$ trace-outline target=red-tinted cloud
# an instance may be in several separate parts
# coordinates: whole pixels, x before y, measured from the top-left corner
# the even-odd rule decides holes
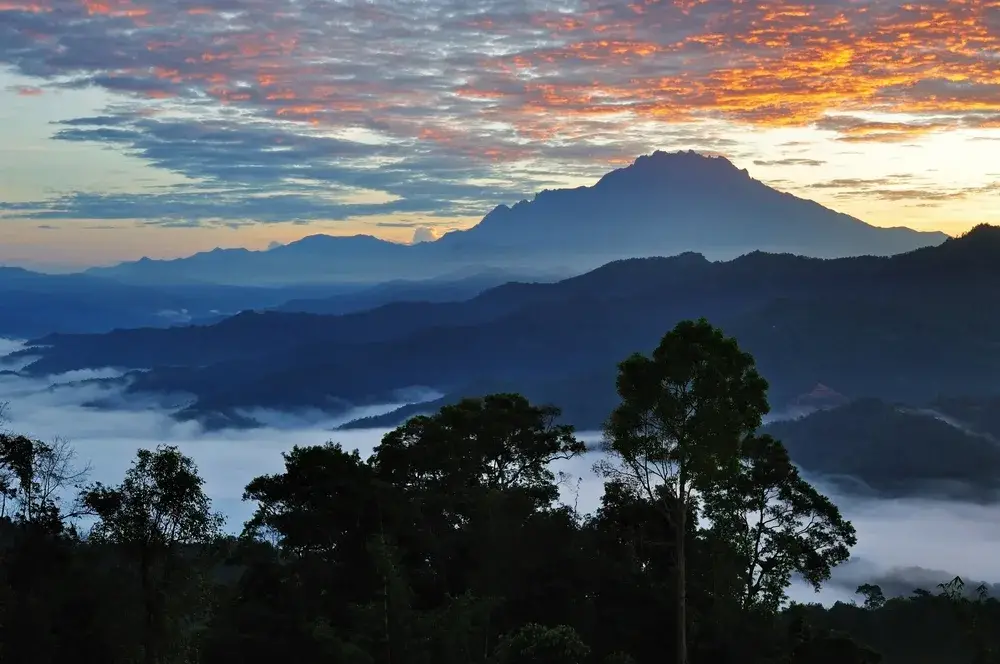
[[[41,87],[17,85],[19,86],[13,86],[8,89],[15,94],[22,97],[30,97],[41,96],[44,92]]]
[[[554,11],[549,3],[520,3],[516,12],[501,0],[415,4],[357,2],[329,4],[261,0],[193,3],[176,0],[0,0],[0,9],[23,37],[30,29],[34,48],[8,60],[30,73],[89,74],[111,80],[158,79],[163,85],[132,86],[132,92],[158,98],[173,96],[212,99],[274,117],[333,126],[382,125],[401,138],[427,140],[446,135],[453,145],[458,134],[492,143],[490,151],[520,157],[516,139],[553,140],[573,135],[576,120],[606,121],[613,116],[679,121],[712,117],[753,124],[801,126],[821,122],[829,111],[877,110],[931,116],[954,115],[920,131],[968,124],[967,111],[977,111],[985,127],[995,125],[1000,101],[1000,0],[942,0],[922,3],[831,0],[809,4],[771,0],[641,0],[610,6],[585,0],[565,3],[565,11]],[[504,123],[510,130],[482,129],[483,123]],[[845,139],[882,135],[847,131]],[[37,19],[58,8],[59,16],[47,21]]]
[[[416,160],[439,183],[458,180],[455,163],[488,170],[506,162],[561,164],[585,159],[598,171],[655,147],[636,125],[653,120],[675,137],[698,136],[709,150],[720,140],[694,130],[704,120],[721,120],[753,127],[814,126],[845,142],[900,141],[953,128],[1000,128],[1000,0],[816,0],[811,3],[777,0],[520,0],[431,0],[427,2],[284,0],[0,0],[0,63],[52,85],[97,86],[136,98],[144,109],[171,109],[171,117],[224,117],[234,123],[275,123],[291,132],[368,130],[379,137],[348,158],[357,169],[381,168],[399,158],[389,147]],[[120,132],[88,133],[93,140],[122,141]],[[145,141],[137,151],[158,155]],[[868,111],[891,116],[874,122]]]

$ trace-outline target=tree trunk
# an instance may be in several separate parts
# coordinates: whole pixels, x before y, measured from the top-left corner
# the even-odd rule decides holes
[[[156,664],[157,660],[156,643],[156,606],[154,594],[155,590],[153,586],[151,575],[152,573],[150,556],[144,547],[140,555],[140,565],[141,587],[144,615],[143,644],[143,664]]]
[[[676,563],[675,567],[676,599],[676,664],[687,664],[686,596],[686,504],[682,495],[678,495],[675,524],[676,528]]]

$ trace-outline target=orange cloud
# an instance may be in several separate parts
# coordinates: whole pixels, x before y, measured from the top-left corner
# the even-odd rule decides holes
[[[41,96],[44,92],[42,88],[31,86],[14,86],[10,89],[17,95],[23,97],[28,97]]]
[[[191,6],[167,0],[0,0],[0,12],[44,14],[57,6],[77,30],[90,29],[106,38],[79,43],[108,43],[106,53],[59,53],[64,19],[38,35],[37,62],[60,61],[74,76],[89,73],[104,80],[137,79],[109,89],[181,104],[190,99],[240,107],[249,116],[345,128],[373,128],[399,140],[422,141],[482,160],[524,159],[567,144],[624,131],[643,119],[673,124],[719,120],[756,126],[813,126],[835,132],[844,142],[897,141],[958,127],[990,128],[1000,126],[1000,0],[890,0],[878,3],[836,0],[813,3],[791,0],[635,0],[619,3],[579,0],[579,11],[511,11],[499,2],[451,19],[404,4],[379,5],[348,0],[332,9],[320,3],[246,0],[237,14],[206,0]],[[906,118],[874,124],[861,116],[870,111]]]
[[[48,6],[46,2],[21,2],[6,0],[0,0],[0,12],[21,12],[37,14],[51,12],[52,8]]]
[[[692,23],[682,38],[658,43],[634,40],[579,41],[500,58],[492,65],[498,78],[516,79],[518,71],[532,70],[537,76],[511,97],[523,113],[533,117],[543,107],[559,113],[567,121],[606,114],[609,108],[651,118],[692,119],[711,117],[771,126],[802,126],[817,123],[830,112],[867,110],[926,115],[984,111],[1000,115],[1000,63],[991,55],[1000,52],[1000,32],[990,13],[1000,10],[997,0],[955,0],[938,4],[903,4],[890,11],[859,3],[798,4],[778,1],[752,3],[703,1],[672,3],[686,11],[715,5],[719,11],[703,14],[701,24]],[[876,140],[955,127],[961,119],[928,124],[887,126],[878,131],[853,130],[844,137],[854,140]],[[666,3],[646,2],[630,6],[639,17],[627,32],[641,35],[643,22],[670,21]],[[978,88],[978,94],[959,94],[915,88],[928,82]],[[575,70],[586,64],[593,78],[587,86],[562,80],[567,66]],[[665,76],[646,74],[627,75],[631,68],[652,72],[658,63],[675,72]]]

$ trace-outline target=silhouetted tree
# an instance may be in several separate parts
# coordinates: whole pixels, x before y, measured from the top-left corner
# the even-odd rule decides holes
[[[681,322],[665,336],[650,357],[635,353],[619,365],[617,388],[622,403],[613,411],[605,427],[606,449],[613,459],[600,467],[606,476],[628,483],[660,506],[661,513],[675,528],[675,604],[676,662],[687,664],[686,569],[685,536],[689,520],[695,518],[695,491],[708,491],[737,472],[741,442],[758,428],[768,409],[766,396],[767,382],[757,373],[752,356],[740,350],[736,342],[703,320]]]
[[[569,626],[548,627],[534,623],[528,623],[502,640],[498,646],[495,658],[497,664],[583,664],[590,652],[590,648],[584,644],[579,635]]]
[[[63,492],[76,486],[84,480],[89,471],[89,466],[77,467],[75,450],[66,440],[60,439],[47,443],[21,435],[0,432],[0,519],[10,519],[24,523],[40,524],[52,531],[60,531],[65,521],[74,517],[76,512],[63,510]]]
[[[786,598],[785,592],[795,572],[818,591],[821,583],[829,579],[833,567],[847,560],[856,541],[855,531],[850,522],[844,520],[836,506],[801,477],[780,442],[767,435],[746,437],[741,446],[738,470],[724,482],[704,492],[703,515],[712,522],[710,528],[719,539],[728,543],[728,550],[736,564],[741,587],[741,608],[745,611],[761,609],[768,613],[775,613]]]
[[[108,486],[97,483],[82,491],[81,502],[97,519],[89,534],[90,541],[111,545],[123,553],[127,560],[136,565],[141,590],[143,660],[148,664],[162,663],[170,646],[185,647],[191,630],[202,623],[201,605],[185,603],[172,613],[170,600],[181,597],[190,587],[193,556],[215,541],[220,534],[223,518],[211,510],[211,501],[204,492],[202,479],[193,461],[173,446],[162,446],[154,450],[140,449],[120,486]],[[180,643],[168,643],[168,637],[174,635]]]

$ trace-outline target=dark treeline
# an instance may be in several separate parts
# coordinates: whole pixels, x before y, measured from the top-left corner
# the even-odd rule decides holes
[[[966,592],[959,581],[905,598],[886,599],[878,586],[861,586],[858,604],[788,605],[785,592],[795,575],[818,588],[849,555],[856,533],[834,504],[800,477],[781,442],[759,432],[768,390],[751,357],[706,321],[685,321],[668,333],[651,356],[633,355],[618,366],[619,405],[606,420],[607,453],[596,469],[606,478],[601,508],[586,516],[562,504],[551,462],[585,453],[571,428],[556,424],[557,409],[534,406],[517,394],[497,394],[445,407],[434,416],[415,418],[386,435],[368,460],[335,444],[295,448],[285,455],[285,472],[251,479],[243,497],[258,507],[238,538],[224,535],[193,462],[172,446],[140,451],[119,485],[86,484],[66,443],[45,443],[11,433],[0,435],[0,662],[41,664],[79,662],[164,664],[314,662],[354,664],[663,664],[825,664],[981,664],[1000,661],[1000,602]],[[75,486],[76,500],[61,499]]]

